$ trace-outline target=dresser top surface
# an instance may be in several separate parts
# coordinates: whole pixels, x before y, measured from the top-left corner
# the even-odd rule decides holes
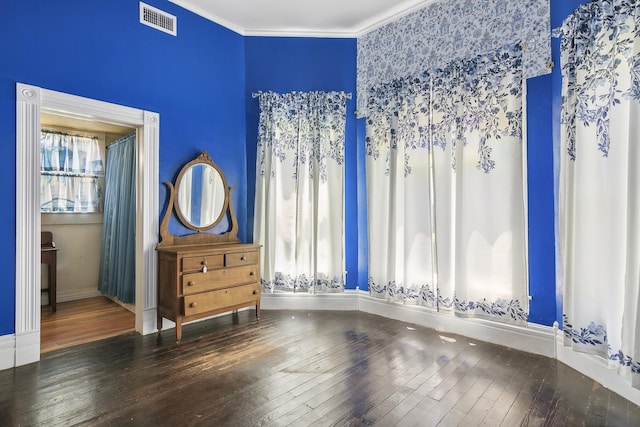
[[[167,253],[178,254],[195,253],[204,252],[202,253],[223,252],[249,250],[255,250],[261,247],[261,245],[249,243],[226,243],[222,244],[205,244],[183,245],[168,246],[158,247],[156,250],[160,253]]]

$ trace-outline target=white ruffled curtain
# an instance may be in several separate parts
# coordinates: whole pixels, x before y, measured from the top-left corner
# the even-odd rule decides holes
[[[367,111],[367,183],[369,226],[369,289],[372,296],[399,302],[424,305],[462,316],[478,316],[513,322],[525,321],[528,314],[528,304],[523,180],[522,103],[522,60],[520,47],[515,46],[469,60],[455,61],[446,68],[426,72],[417,77],[397,81],[371,91]]]
[[[256,170],[256,184],[254,241],[262,245],[261,271],[263,288],[267,291],[310,292],[341,292],[344,288],[344,148],[347,94],[340,92],[295,92],[282,94],[265,92],[258,94],[260,109]]]
[[[97,138],[66,134],[58,132],[41,131],[41,212],[101,212],[103,200],[101,181],[104,175],[103,162]]]
[[[623,375],[630,378],[634,387],[640,387],[640,354],[638,334],[638,309],[640,273],[640,6],[636,0],[597,0],[581,6],[565,20],[561,29],[562,96],[560,168],[558,201],[559,207],[560,275],[557,280],[564,286],[563,327],[566,345],[576,351],[594,354],[605,359]]]

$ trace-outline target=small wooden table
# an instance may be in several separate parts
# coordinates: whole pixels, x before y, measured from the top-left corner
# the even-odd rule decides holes
[[[56,287],[57,265],[57,254],[58,248],[55,247],[52,240],[52,232],[41,232],[41,264],[46,264],[48,267],[48,288],[42,289],[42,292],[48,292],[48,297],[52,312],[56,312]]]

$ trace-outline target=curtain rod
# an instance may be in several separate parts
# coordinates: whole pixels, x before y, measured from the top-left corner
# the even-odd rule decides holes
[[[259,91],[257,92],[253,92],[252,94],[252,98],[255,98],[260,96],[262,94],[267,92]],[[345,93],[347,99],[352,99],[352,93],[348,93],[343,91],[335,91],[341,93]],[[302,91],[295,91],[292,93],[305,93]],[[319,91],[317,92],[321,92],[323,91]]]

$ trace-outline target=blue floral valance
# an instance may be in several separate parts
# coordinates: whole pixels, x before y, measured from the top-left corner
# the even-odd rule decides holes
[[[523,48],[523,67],[525,79],[550,72],[548,65],[551,57],[550,44],[550,15],[549,0],[512,1],[504,0],[451,0],[437,2],[366,34],[358,39],[357,79],[358,113],[362,116],[366,115],[368,89],[376,86],[436,68],[442,68],[452,61],[490,53],[505,45],[520,44]]]

